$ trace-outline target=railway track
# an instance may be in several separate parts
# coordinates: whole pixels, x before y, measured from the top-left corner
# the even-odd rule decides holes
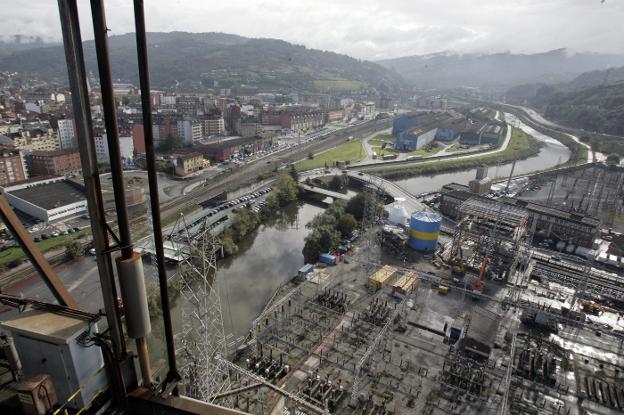
[[[624,300],[624,281],[619,281],[614,278],[609,278],[604,275],[592,272],[588,278],[581,270],[566,267],[562,265],[537,261],[531,275],[559,283],[576,289],[586,283],[585,290],[598,295],[603,295],[618,300]]]

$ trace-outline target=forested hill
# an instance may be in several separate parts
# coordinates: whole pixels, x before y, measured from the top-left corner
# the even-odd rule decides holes
[[[223,88],[280,88],[301,90],[332,91],[368,89],[372,88],[382,91],[393,91],[405,86],[403,79],[393,71],[372,62],[358,60],[345,55],[312,49],[275,39],[254,39],[220,33],[198,33],[173,32],[169,33],[148,33],[148,40],[151,80],[154,88],[183,87],[190,89]],[[38,74],[42,79],[66,82],[66,71],[63,51],[59,45],[18,51],[5,55],[0,54],[0,70],[8,70]],[[109,37],[114,78],[138,84],[135,37],[133,33]],[[97,74],[94,41],[86,41],[84,45],[87,70]]]
[[[581,88],[568,91],[555,93],[547,101],[545,116],[550,119],[560,122],[571,127],[582,128],[586,130],[624,136],[624,80],[611,83]]]

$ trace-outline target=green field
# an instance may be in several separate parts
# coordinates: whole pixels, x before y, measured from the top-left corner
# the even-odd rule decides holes
[[[538,153],[541,146],[540,142],[537,141],[527,134],[518,129],[513,129],[511,139],[508,146],[504,151],[492,154],[455,160],[451,159],[445,160],[436,160],[414,164],[394,165],[383,167],[376,167],[362,169],[369,172],[374,172],[388,178],[403,178],[421,175],[469,169],[482,164],[490,165],[494,165],[506,163],[516,160],[528,158]]]
[[[434,142],[435,147],[424,149],[415,150],[410,152],[403,152],[399,151],[389,148],[381,149],[383,143],[394,143],[394,137],[391,135],[379,135],[374,138],[369,140],[368,142],[372,149],[376,152],[378,157],[382,157],[387,154],[406,154],[409,156],[418,156],[425,157],[433,155],[437,153],[443,149],[443,147]]]
[[[308,159],[300,161],[295,164],[296,169],[299,171],[309,170],[317,168],[321,168],[326,166],[333,167],[337,161],[343,161],[351,163],[363,160],[367,156],[361,140],[358,140],[345,143],[324,152],[314,155],[313,159]]]

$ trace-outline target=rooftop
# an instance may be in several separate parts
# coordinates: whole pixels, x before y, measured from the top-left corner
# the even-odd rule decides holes
[[[76,183],[66,180],[56,182],[36,185],[8,192],[12,195],[42,208],[49,210],[85,200],[85,192],[83,187]]]

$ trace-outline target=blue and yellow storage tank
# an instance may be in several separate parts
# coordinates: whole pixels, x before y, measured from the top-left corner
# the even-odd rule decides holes
[[[411,248],[418,251],[429,252],[435,251],[440,230],[442,219],[440,215],[434,212],[418,211],[413,213],[410,219],[410,237],[408,243]]]

